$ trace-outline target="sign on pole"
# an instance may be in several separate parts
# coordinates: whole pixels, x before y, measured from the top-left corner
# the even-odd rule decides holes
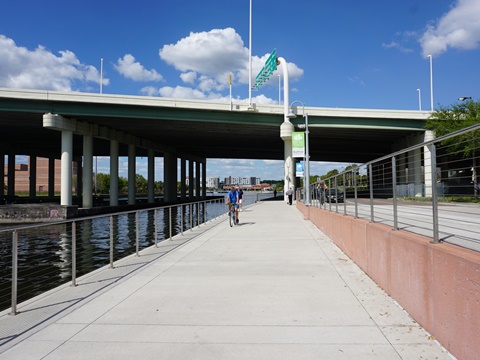
[[[301,161],[296,163],[296,177],[302,178],[303,176],[304,178],[304,166],[303,161]]]
[[[261,70],[256,77],[256,79],[255,83],[253,87],[258,90],[259,87],[265,82],[266,82],[273,73],[277,68],[277,56],[276,49],[274,49],[266,61],[264,66]]]
[[[304,158],[305,156],[305,133],[303,132],[293,132],[292,135],[292,157],[297,158]]]

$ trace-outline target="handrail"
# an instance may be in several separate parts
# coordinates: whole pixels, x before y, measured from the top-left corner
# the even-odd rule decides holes
[[[85,271],[83,261],[76,261],[82,258],[82,252],[84,246],[91,247],[90,243],[94,240],[92,227],[96,220],[102,228],[97,236],[103,244],[98,249],[105,249],[105,255],[102,259],[107,267],[113,270],[115,257],[120,260],[117,247],[120,243],[120,229],[122,225],[128,242],[132,235],[128,231],[129,223],[115,223],[115,218],[135,214],[133,255],[140,256],[142,249],[148,246],[157,246],[159,240],[157,235],[163,230],[163,241],[172,241],[175,235],[184,236],[184,229],[193,229],[225,215],[224,199],[219,197],[214,199],[205,199],[197,201],[143,209],[130,210],[112,213],[37,224],[20,225],[0,229],[0,236],[8,236],[11,232],[11,265],[5,261],[4,269],[11,268],[11,280],[0,285],[0,305],[2,309],[8,308],[8,301],[5,296],[6,288],[9,288],[11,315],[17,314],[17,305],[19,293],[23,290],[18,288],[20,278],[25,278],[26,274],[19,275],[22,267],[29,267],[32,273],[40,273],[40,282],[48,281],[48,289],[55,287],[65,282],[69,274],[72,287],[77,286],[77,276],[81,270],[85,274],[96,268]],[[52,252],[47,249],[36,253],[41,257],[39,262],[41,266],[32,268],[37,263],[36,259],[26,261],[27,252],[30,251],[30,233],[34,237],[42,236],[37,229],[49,230],[47,241],[54,241],[59,250]],[[257,193],[244,202],[245,207],[259,200]],[[140,214],[145,213],[153,212],[153,225],[148,218],[140,219]],[[77,242],[77,236],[83,236],[86,230],[87,238]],[[149,225],[154,227],[153,234],[147,235]],[[28,245],[19,252],[19,243],[24,243]],[[141,238],[141,230],[147,230],[143,240]],[[52,283],[55,277],[59,277],[61,282]],[[163,210],[164,218],[159,218],[158,213]],[[190,216],[190,222],[184,220],[184,215]],[[54,269],[55,273],[45,273],[50,268]],[[2,278],[7,280],[9,276],[2,273]],[[103,220],[108,220],[108,226],[104,226]],[[164,228],[160,229],[159,224],[163,221]],[[47,245],[42,243],[38,245],[42,248]],[[23,262],[19,265],[19,255]],[[92,224],[85,230],[87,223]],[[69,229],[67,225],[71,225],[71,234]],[[39,293],[31,293],[32,297]],[[28,298],[23,295],[23,301]],[[125,253],[125,257],[132,253]],[[263,197],[273,196],[267,194]],[[108,232],[108,237],[103,236]],[[56,230],[59,225],[60,229]]]
[[[354,202],[354,210],[351,210],[352,216],[365,218],[372,222],[381,222],[392,225],[394,231],[407,230],[431,237],[432,243],[447,242],[478,251],[480,251],[480,230],[476,230],[480,221],[480,209],[477,213],[476,208],[458,204],[447,207],[439,207],[439,190],[444,199],[450,189],[452,197],[463,193],[472,198],[472,188],[474,197],[480,198],[480,185],[477,181],[480,148],[473,149],[469,158],[458,157],[452,160],[448,146],[441,143],[446,140],[479,130],[479,123],[443,136],[414,145],[351,168],[323,180],[331,189],[331,184],[343,178],[344,202],[344,209],[347,208],[347,194],[350,190],[350,203]],[[407,189],[413,198],[425,198],[430,210],[428,215],[419,208],[411,208],[409,213],[404,204],[399,201]],[[314,206],[321,207],[332,211],[330,195],[325,201],[326,206],[317,200],[312,202]],[[366,183],[360,189],[356,177],[363,170],[367,176]],[[311,185],[310,192],[318,198],[316,190],[319,185],[318,181]],[[345,179],[350,174],[355,181],[347,187]],[[369,204],[363,204],[359,198],[358,193],[369,199]],[[386,199],[380,205],[378,199]],[[462,226],[454,219],[462,220]],[[303,191],[299,190],[300,200]],[[338,204],[334,210],[338,212]],[[422,159],[422,149],[425,153]]]

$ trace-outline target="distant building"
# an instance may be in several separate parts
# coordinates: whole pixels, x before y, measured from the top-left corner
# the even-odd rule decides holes
[[[225,186],[236,185],[243,186],[247,186],[251,185],[251,186],[255,185],[259,185],[261,181],[261,179],[257,177],[234,177],[230,176],[225,178],[224,183]]]
[[[31,166],[30,162],[31,158],[28,156],[28,164],[15,164],[15,182],[14,186],[15,192],[29,192],[30,186],[30,172]],[[36,192],[48,192],[49,180],[48,182],[49,174],[49,158],[36,157]],[[61,160],[54,160],[54,192],[61,192]],[[8,164],[4,164],[4,184],[8,184]],[[73,175],[77,176],[77,163],[73,162],[72,166]]]
[[[207,188],[211,188],[218,189],[219,187],[220,182],[220,178],[218,177],[207,177],[206,180],[206,184]]]

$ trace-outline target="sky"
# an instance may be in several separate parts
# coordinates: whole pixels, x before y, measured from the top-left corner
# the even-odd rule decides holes
[[[227,75],[232,75],[232,95],[235,102],[249,102],[249,31],[250,0],[207,0],[111,1],[17,0],[4,3],[0,14],[0,87],[99,93],[116,94],[229,101],[230,91]],[[252,0],[252,73],[254,79],[273,49],[288,62],[291,102],[298,100],[308,106],[327,107],[416,110],[431,110],[430,76],[430,59],[432,64],[433,108],[450,105],[463,96],[479,98],[480,70],[480,0],[297,0]],[[283,179],[283,167],[280,161],[209,159],[207,165],[207,176],[255,176],[264,179]],[[252,103],[277,104],[283,96],[283,88],[279,100],[279,69],[271,76],[270,81],[252,93]],[[334,168],[339,169],[349,164],[311,162],[311,174],[321,175]],[[98,172],[108,172],[108,159],[98,158]],[[163,180],[163,164],[159,160],[155,180]],[[146,171],[146,164],[140,163],[136,172]]]

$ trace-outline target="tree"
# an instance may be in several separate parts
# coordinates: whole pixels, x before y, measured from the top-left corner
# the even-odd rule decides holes
[[[441,107],[433,112],[427,121],[425,127],[426,128],[434,131],[436,137],[440,137],[476,124],[480,123],[480,102],[470,99],[470,102],[463,102],[459,104],[454,104],[447,107]],[[464,158],[472,158],[472,176],[474,188],[474,197],[478,197],[477,167],[476,164],[476,151],[480,146],[480,130],[475,130],[462,135],[459,135],[441,142],[441,146],[448,146],[447,151],[452,154],[460,154]]]
[[[147,194],[148,188],[148,182],[146,178],[142,175],[140,174],[136,174],[135,177],[135,181],[136,193],[139,194],[143,194],[141,195]]]

